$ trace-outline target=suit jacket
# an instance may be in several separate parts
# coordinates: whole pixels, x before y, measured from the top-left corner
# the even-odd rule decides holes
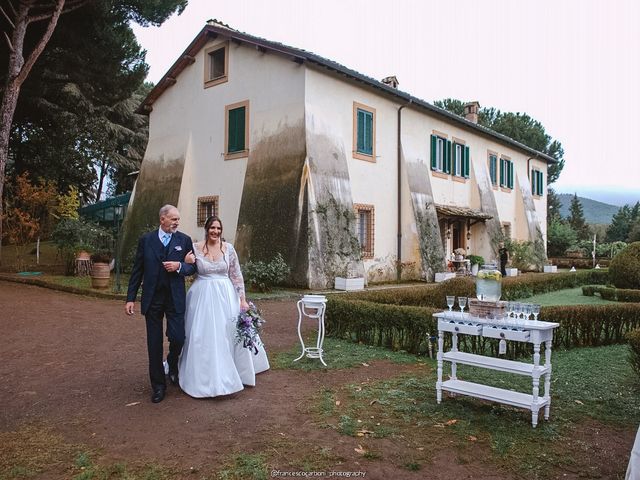
[[[141,311],[145,315],[150,305],[160,277],[164,268],[162,264],[163,261],[180,261],[181,265],[179,272],[166,273],[169,280],[169,287],[172,297],[176,313],[185,313],[185,276],[191,275],[196,272],[196,265],[184,263],[185,256],[189,251],[193,251],[193,245],[190,237],[178,231],[173,234],[167,248],[163,245],[158,236],[158,230],[156,229],[142,236],[139,240],[135,259],[128,286],[127,301],[135,301],[139,288],[142,282],[142,290]]]

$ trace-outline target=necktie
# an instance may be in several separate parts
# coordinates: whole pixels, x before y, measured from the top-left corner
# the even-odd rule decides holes
[[[167,246],[170,240],[170,235],[168,234],[164,234],[163,237],[162,242],[165,247]]]

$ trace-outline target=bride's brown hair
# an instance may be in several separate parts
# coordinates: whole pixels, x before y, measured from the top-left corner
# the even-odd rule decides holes
[[[227,241],[222,237],[223,228],[223,224],[221,220],[218,216],[211,216],[207,218],[204,227],[204,232],[205,232],[203,249],[205,254],[209,253],[208,252],[208,231],[216,220],[220,225],[221,229],[221,233],[220,238],[221,242]],[[222,243],[221,244],[221,251],[222,249]]]

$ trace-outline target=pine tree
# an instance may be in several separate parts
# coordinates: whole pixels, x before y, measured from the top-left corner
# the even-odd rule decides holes
[[[576,194],[575,193],[570,205],[570,214],[567,220],[568,224],[571,226],[578,236],[578,240],[586,240],[590,239],[590,231],[585,219],[584,216],[583,208]]]

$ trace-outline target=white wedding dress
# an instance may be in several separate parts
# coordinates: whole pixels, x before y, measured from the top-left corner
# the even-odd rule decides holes
[[[269,369],[269,364],[264,347],[260,346],[257,355],[236,341],[236,323],[239,312],[239,295],[244,294],[244,284],[236,252],[231,244],[224,242],[225,250],[223,258],[218,261],[210,261],[194,244],[194,250],[197,266],[197,276],[186,297],[185,327],[186,339],[179,361],[179,382],[183,391],[193,397],[211,397],[231,394],[242,390],[244,385],[255,386],[255,375]]]

